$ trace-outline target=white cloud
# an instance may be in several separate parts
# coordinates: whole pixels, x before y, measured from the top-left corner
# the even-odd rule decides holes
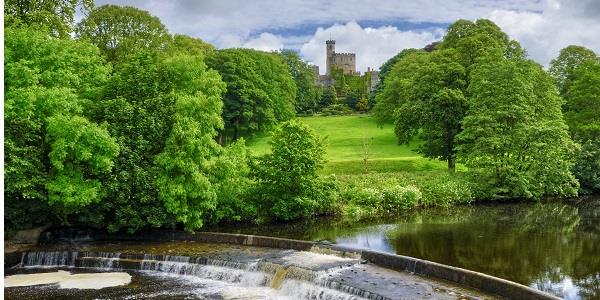
[[[412,31],[403,31],[391,26],[385,26],[377,28],[363,28],[355,22],[349,22],[344,25],[334,25],[328,28],[318,28],[314,36],[306,43],[301,48],[300,52],[304,59],[319,66],[321,73],[325,73],[325,41],[331,39],[336,40],[336,52],[340,53],[347,52],[351,52],[356,53],[357,71],[363,72],[367,70],[367,67],[378,68],[387,60],[405,48],[421,48],[432,42],[440,40],[444,32],[441,30],[434,30],[418,32]]]
[[[557,0],[548,0],[540,13],[509,10],[495,10],[488,17],[502,28],[510,37],[519,41],[528,52],[531,58],[544,65],[548,65],[551,59],[555,58],[561,49],[569,45],[581,45],[591,49],[600,55],[600,1],[594,0],[579,1]]]
[[[258,1],[236,0],[180,0],[176,1],[140,0],[96,0],[97,6],[108,3],[133,6],[143,9],[160,18],[170,31],[197,37],[214,44],[219,48],[240,47],[246,46],[264,50],[273,50],[281,47],[299,49],[306,58],[319,64],[324,71],[324,40],[328,39],[329,32],[338,32],[344,36],[331,36],[337,40],[337,46],[340,51],[356,53],[360,71],[369,66],[376,67],[398,51],[405,47],[421,47],[439,34],[439,29],[430,29],[426,31],[408,31],[403,27],[356,28],[354,21],[375,21],[379,24],[405,22],[416,24],[427,22],[439,27],[460,19],[490,18],[494,21],[513,38],[519,40],[537,62],[546,64],[557,55],[560,49],[570,44],[578,44],[600,52],[600,0],[425,0],[421,1],[403,0],[332,0],[325,2],[318,0],[264,0]],[[317,25],[328,26],[335,23],[344,25],[337,25],[314,32],[298,31],[299,28],[313,28]]]
[[[283,43],[280,38],[270,33],[262,33],[257,37],[249,40],[242,45],[242,47],[247,48],[252,48],[257,50],[268,51],[275,51],[284,48]]]
[[[401,20],[413,22],[426,22],[449,23],[461,18],[472,19],[486,15],[497,9],[522,10],[537,10],[540,6],[539,1],[505,0],[454,0],[429,0],[423,1],[401,0],[377,0],[373,1],[355,0],[332,0],[325,2],[321,0],[263,0],[259,1],[237,0],[181,0],[177,1],[121,0],[97,0],[95,4],[100,5],[108,3],[133,6],[143,9],[160,18],[170,31],[201,38],[210,42],[215,42],[224,34],[236,35],[244,40],[250,36],[262,32],[271,32],[275,29],[285,29],[310,24],[321,24],[344,23],[354,20]]]

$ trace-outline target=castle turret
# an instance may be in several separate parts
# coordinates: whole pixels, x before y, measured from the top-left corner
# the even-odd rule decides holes
[[[335,63],[335,40],[327,40],[326,43],[326,75],[330,75],[331,68]]]

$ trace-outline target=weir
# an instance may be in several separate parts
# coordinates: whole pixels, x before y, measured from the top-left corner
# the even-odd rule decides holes
[[[328,244],[239,234],[158,232],[154,234],[138,234],[127,242],[127,236],[114,235],[110,241],[108,236],[94,235],[95,242],[86,241],[65,243],[64,235],[52,235],[59,238],[46,240],[60,241],[18,253],[5,255],[5,271],[7,275],[62,270],[73,272],[128,272],[132,277],[131,289],[104,288],[104,294],[146,298],[156,294],[171,297],[234,299],[456,299],[557,299],[551,295],[508,281],[479,273],[404,256],[395,255],[366,250],[355,250]],[[28,299],[32,291],[16,287],[5,290],[5,296],[14,299]],[[43,288],[53,297],[59,296],[66,299],[78,299],[85,291],[70,292],[65,294],[58,289]]]
[[[264,249],[252,247],[233,247],[227,250],[221,245],[214,245],[215,252],[203,244],[199,246],[201,255],[166,255],[140,252],[141,248],[130,252],[123,251],[117,252],[108,251],[118,246],[94,246],[82,251],[30,251],[21,253],[20,262],[11,268],[8,273],[49,272],[59,269],[74,272],[129,272],[135,276],[162,276],[163,280],[200,280],[203,289],[212,293],[206,297],[245,299],[335,299],[341,300],[360,299],[382,300],[402,298],[411,295],[418,295],[423,298],[440,299],[479,298],[482,293],[455,287],[451,285],[424,279],[417,276],[389,270],[365,263],[358,258],[346,257],[307,251]],[[182,248],[192,252],[193,245],[185,244]],[[249,293],[254,296],[246,298],[240,295]],[[231,290],[236,291],[234,295],[229,294]],[[120,245],[126,249],[129,245]],[[168,247],[177,248],[176,244]]]

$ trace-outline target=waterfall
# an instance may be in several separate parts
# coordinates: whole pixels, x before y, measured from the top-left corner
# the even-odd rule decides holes
[[[29,267],[47,268],[56,267],[75,267],[75,262],[78,256],[78,252],[57,251],[55,252],[27,252],[23,253],[20,266]]]
[[[155,274],[167,273],[175,276],[180,275],[211,280],[228,284],[233,288],[259,288],[268,290],[279,298],[306,299],[345,300],[365,299],[384,300],[381,296],[335,281],[336,274],[351,267],[352,265],[339,266],[328,270],[316,271],[292,265],[283,265],[259,259],[242,262],[199,257],[164,255],[100,252],[29,252],[22,254],[21,267],[32,268],[65,267],[91,268],[106,270],[114,269],[133,270]]]

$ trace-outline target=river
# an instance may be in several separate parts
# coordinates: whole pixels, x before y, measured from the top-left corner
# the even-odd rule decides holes
[[[329,218],[319,218],[307,221],[267,225],[215,227],[206,230],[252,234],[329,242],[352,247],[365,248],[414,257],[481,272],[520,283],[569,299],[600,299],[600,196],[582,198],[565,202],[534,203],[530,202],[481,204],[455,207],[423,209],[397,216],[365,221],[344,220]]]

